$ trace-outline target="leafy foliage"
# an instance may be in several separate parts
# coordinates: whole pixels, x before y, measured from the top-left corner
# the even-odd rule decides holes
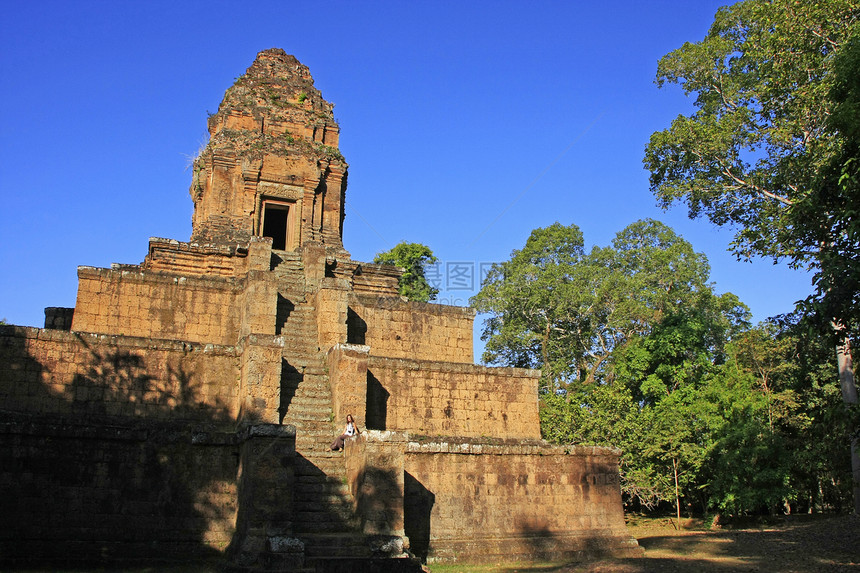
[[[653,220],[643,220],[632,224],[616,235],[611,247],[593,249],[585,253],[582,233],[576,225],[564,226],[558,223],[533,231],[524,248],[513,252],[510,260],[492,267],[479,292],[470,302],[479,312],[490,313],[481,336],[487,343],[483,358],[484,362],[544,369],[545,388],[560,389],[575,380],[590,383],[611,375],[606,362],[612,352],[637,335],[647,334],[654,325],[681,305],[698,297],[712,297],[708,280],[709,269],[706,258],[664,224]]]
[[[731,247],[739,258],[764,256],[814,270],[815,291],[799,307],[810,324],[837,344],[838,377],[847,409],[856,411],[858,402],[850,347],[860,331],[860,224],[856,215],[860,210],[860,152],[860,74],[860,3],[856,0],[826,0],[812,3],[795,0],[747,0],[719,10],[707,37],[697,44],[688,43],[664,57],[658,65],[657,84],[678,83],[688,95],[695,95],[695,114],[677,117],[668,129],[653,134],[646,149],[644,163],[651,173],[651,189],[664,209],[677,201],[688,205],[690,217],[706,216],[713,224],[733,226],[737,231]],[[855,487],[855,510],[860,512],[860,437],[850,437]]]
[[[426,302],[434,300],[439,292],[439,289],[432,287],[427,281],[425,275],[426,266],[437,261],[430,248],[422,244],[402,242],[391,249],[377,254],[374,258],[374,263],[392,265],[403,268],[404,272],[399,281],[399,294],[415,301]]]
[[[860,15],[860,4],[853,0],[831,0],[816,2],[750,0],[720,9],[706,38],[697,44],[688,43],[659,60],[656,84],[678,83],[688,95],[695,94],[695,114],[676,118],[669,129],[653,133],[643,161],[651,173],[651,188],[664,208],[679,200],[687,204],[691,217],[706,216],[716,225],[735,224],[737,231],[732,247],[738,256],[748,258],[757,254],[779,258],[787,257],[802,265],[817,253],[795,235],[789,209],[806,198],[816,173],[826,166],[839,148],[838,138],[827,127],[834,55],[845,42]]]
[[[733,514],[777,511],[782,508],[841,507],[850,491],[848,464],[838,462],[838,444],[846,439],[849,425],[833,383],[822,338],[807,336],[796,318],[750,328],[747,308],[731,293],[715,294],[706,259],[661,222],[637,221],[616,235],[611,246],[585,252],[583,236],[576,226],[553,225],[533,232],[522,250],[514,250],[511,259],[494,267],[472,303],[490,316],[484,324],[485,360],[496,364],[543,368],[540,414],[543,438],[556,443],[580,443],[621,447],[622,489],[630,506],[650,508],[669,502],[705,512],[715,510]]]

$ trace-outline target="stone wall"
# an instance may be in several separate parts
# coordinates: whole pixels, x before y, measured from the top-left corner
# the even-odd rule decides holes
[[[373,429],[414,432],[431,435],[474,437],[523,438],[540,438],[538,411],[538,371],[509,368],[490,368],[468,364],[385,358],[372,355],[368,360],[366,425]]]
[[[237,506],[238,448],[234,434],[202,433],[160,422],[90,425],[79,416],[76,421],[43,417],[36,421],[8,414],[0,424],[0,514],[5,524],[0,535],[0,564],[14,567],[18,563],[31,567],[40,562],[61,562],[69,566],[91,563],[132,562],[139,560],[151,563],[153,559],[196,560],[219,557],[233,538]]]
[[[403,272],[399,267],[347,260],[343,261],[338,260],[332,272],[335,277],[348,280],[353,291],[358,294],[373,297],[392,297],[399,298],[399,279]]]
[[[280,416],[279,411],[281,400],[281,386],[283,341],[281,337],[261,335],[250,335],[242,339],[238,345],[239,361],[239,418],[242,423],[262,423],[277,424]]]
[[[241,279],[209,278],[189,278],[130,270],[117,270],[88,267],[78,267],[79,284],[72,329],[76,331],[181,340],[226,345],[235,344],[238,338],[240,319],[236,301],[243,288]]]
[[[148,253],[141,267],[144,270],[178,274],[182,276],[237,277],[254,268],[248,256],[248,252],[237,249],[237,245],[202,245],[161,238],[150,238]],[[256,236],[250,243],[252,249],[261,238]],[[267,270],[269,261],[265,261]],[[271,238],[267,242],[271,246]]]
[[[282,341],[277,336],[249,335],[234,347],[80,333],[0,325],[0,465],[0,514],[6,522],[16,524],[0,533],[0,565],[65,562],[74,565],[133,561],[221,559],[229,545],[238,560],[259,559],[302,565],[303,549],[291,536],[295,427],[255,423],[277,417]]]
[[[344,344],[337,344],[330,349],[327,356],[327,365],[332,395],[332,406],[333,418],[338,421],[345,420],[347,415],[352,415],[359,427],[366,427],[367,372],[368,350],[367,346]]]
[[[421,440],[412,436],[405,453],[405,529],[412,551],[428,561],[462,561],[481,562],[558,559],[611,554],[618,556],[641,554],[641,549],[625,530],[618,478],[619,450],[594,447],[551,447],[542,442],[459,441]]]
[[[145,419],[195,419],[215,423],[232,424],[238,416],[239,357],[234,347],[192,344],[137,338],[87,334],[13,326],[0,326],[0,410],[45,414],[101,416],[132,416]]]
[[[360,523],[362,533],[380,537],[380,542],[393,544],[390,549],[396,549],[395,554],[403,550],[402,538],[404,534],[403,512],[404,502],[404,455],[407,435],[388,432],[377,432],[369,430],[356,437],[346,441],[344,453],[348,486],[353,497],[355,514]]]
[[[78,267],[79,286],[72,327],[75,331],[177,340],[225,345],[235,344],[240,335],[251,333],[274,334],[274,317],[277,300],[277,286],[273,277],[266,276],[262,271],[251,271],[246,278],[224,278],[182,277],[154,272],[142,271],[137,267],[122,269],[105,269],[89,267]]]
[[[371,354],[378,356],[464,363],[473,363],[473,326],[475,311],[469,308],[406,301],[393,297],[380,297],[354,294],[349,297],[350,321],[351,332],[348,342],[369,345]]]

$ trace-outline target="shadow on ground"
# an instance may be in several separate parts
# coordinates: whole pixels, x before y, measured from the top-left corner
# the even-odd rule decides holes
[[[777,525],[737,530],[705,530],[677,531],[662,524],[646,524],[628,528],[645,549],[645,557],[628,559],[608,559],[591,562],[556,564],[514,564],[465,567],[461,565],[431,566],[432,573],[462,572],[467,573],[625,573],[774,571],[779,572],[860,572],[860,517],[845,515],[841,516],[812,516],[792,517]]]

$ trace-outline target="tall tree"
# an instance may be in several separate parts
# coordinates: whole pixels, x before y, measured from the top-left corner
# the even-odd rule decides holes
[[[479,293],[469,301],[480,312],[489,313],[490,317],[485,321],[482,339],[487,341],[483,357],[484,362],[527,368],[544,368],[544,383],[552,387],[560,379],[566,379],[583,366],[585,348],[590,345],[582,340],[585,335],[576,309],[585,304],[586,292],[579,288],[584,278],[579,270],[585,257],[582,233],[576,225],[565,226],[556,223],[548,227],[533,230],[522,250],[514,250],[509,261],[492,266]]]
[[[857,398],[850,347],[855,321],[859,283],[846,280],[837,270],[857,266],[857,227],[845,225],[857,218],[844,208],[857,204],[856,169],[845,154],[851,140],[829,119],[837,105],[834,96],[839,77],[843,77],[843,108],[852,119],[857,117],[851,75],[836,73],[839,54],[860,21],[860,2],[853,0],[800,1],[794,0],[748,0],[719,10],[708,34],[699,44],[688,43],[659,60],[657,84],[678,83],[688,95],[695,94],[695,113],[675,119],[669,129],[652,134],[643,162],[651,173],[651,189],[665,209],[678,200],[688,206],[690,217],[704,216],[717,225],[731,225],[737,230],[730,248],[742,259],[760,255],[815,269],[818,291],[808,304],[839,338],[836,356],[845,403],[856,404]],[[855,437],[851,449],[855,486],[855,510],[860,512],[860,455]],[[850,60],[843,66],[857,70]]]
[[[555,225],[533,231],[523,249],[514,251],[510,260],[494,266],[471,304],[491,316],[484,322],[485,361],[503,365],[542,368],[541,435],[557,443],[573,442],[620,446],[625,452],[622,461],[622,488],[646,506],[671,499],[678,509],[685,490],[692,490],[708,450],[698,397],[698,384],[711,365],[723,360],[723,348],[735,329],[744,327],[748,312],[733,294],[717,295],[711,289],[707,259],[670,228],[656,220],[635,221],[616,235],[610,246],[584,251],[582,234],[576,226]]]
[[[522,250],[514,250],[511,260],[492,266],[478,294],[470,300],[477,311],[490,314],[484,325],[482,339],[487,341],[483,358],[484,362],[543,369],[546,387],[556,389],[574,380],[592,384],[607,374],[607,361],[614,350],[638,335],[646,334],[664,317],[701,296],[712,296],[708,280],[709,268],[706,258],[665,224],[650,219],[635,222],[617,234],[610,247],[595,247],[586,255],[582,233],[576,225],[564,226],[558,223],[533,231]]]
[[[377,254],[374,258],[374,263],[392,265],[403,268],[404,272],[399,281],[399,293],[411,300],[422,302],[435,300],[439,290],[428,283],[425,274],[426,266],[436,263],[437,259],[430,248],[420,243],[413,243],[401,242],[391,249]]]

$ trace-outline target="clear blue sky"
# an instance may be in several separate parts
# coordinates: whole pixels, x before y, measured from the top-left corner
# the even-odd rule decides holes
[[[150,235],[187,241],[191,232],[190,159],[206,141],[206,111],[215,111],[225,91],[263,49],[279,46],[308,66],[325,98],[333,102],[341,130],[341,150],[350,164],[344,242],[354,259],[366,261],[402,240],[427,243],[444,264],[467,263],[474,266],[506,259],[523,245],[531,230],[556,222],[580,225],[589,244],[606,245],[615,233],[638,218],[653,217],[668,223],[708,257],[718,292],[732,291],[751,307],[756,320],[787,311],[810,291],[809,277],[765,260],[741,264],[725,251],[732,233],[715,229],[705,220],[689,221],[682,206],[665,213],[656,207],[641,160],[649,135],[692,107],[677,87],[658,89],[653,82],[658,58],[673,49],[704,36],[721,1],[555,2],[492,1],[328,2],[44,1],[5,2],[0,30],[0,158],[0,316],[15,324],[42,326],[45,306],[75,306],[77,266],[142,262]],[[465,289],[442,292],[442,299],[463,305],[477,288]]]

